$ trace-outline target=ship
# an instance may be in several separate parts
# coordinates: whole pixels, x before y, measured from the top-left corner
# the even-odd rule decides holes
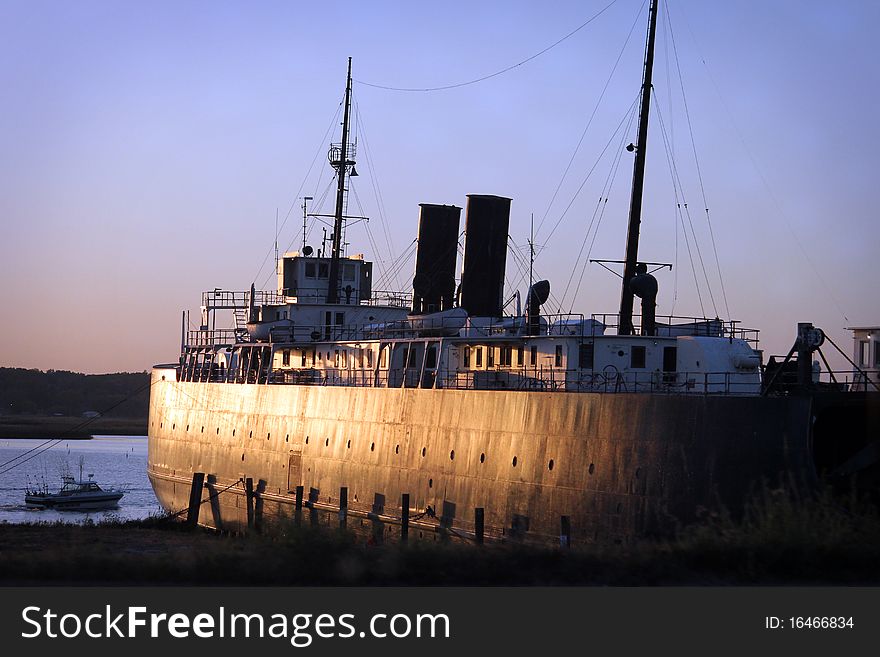
[[[460,283],[456,281],[462,206],[420,203],[415,272],[410,293],[373,290],[373,264],[360,254],[345,253],[346,181],[355,168],[355,147],[349,135],[352,77],[348,59],[341,140],[328,149],[337,184],[333,231],[317,253],[310,245],[278,257],[276,290],[204,291],[198,329],[183,327],[178,361],[153,367],[150,393],[148,475],[160,504],[171,513],[188,508],[201,525],[227,531],[290,526],[306,514],[314,521],[367,527],[375,538],[406,537],[578,543],[619,542],[676,531],[710,508],[739,509],[764,486],[817,487],[823,478],[861,473],[864,481],[876,477],[877,385],[855,390],[845,383],[817,381],[812,364],[826,337],[820,328],[801,322],[790,354],[769,368],[758,345],[758,331],[715,317],[657,317],[657,280],[638,254],[657,13],[657,1],[650,3],[632,188],[619,311],[605,314],[551,314],[545,308],[551,283],[531,280],[524,303],[505,315],[504,286],[511,197],[492,194],[467,195]],[[216,329],[220,313],[231,316],[231,327]]]

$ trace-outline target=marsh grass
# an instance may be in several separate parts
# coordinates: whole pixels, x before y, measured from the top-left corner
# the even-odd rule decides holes
[[[443,543],[427,541],[375,546],[354,533],[322,527],[277,526],[271,535],[225,535],[201,529],[192,531],[162,515],[138,521],[112,520],[78,525],[51,523],[0,526],[0,583],[56,584],[341,585],[513,586],[558,585],[847,585],[880,583],[880,523],[877,508],[851,495],[843,498],[826,489],[804,496],[792,488],[762,488],[738,517],[726,512],[701,512],[696,523],[680,528],[674,537],[647,539],[625,544],[585,544],[565,550],[508,543],[477,547],[459,540]]]

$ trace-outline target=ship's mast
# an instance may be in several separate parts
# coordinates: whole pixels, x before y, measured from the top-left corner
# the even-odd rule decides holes
[[[619,316],[619,325],[618,334],[623,335],[631,335],[633,331],[632,319],[634,296],[629,284],[636,272],[643,192],[649,112],[651,91],[657,12],[657,1],[652,0],[649,10],[649,22],[642,89],[639,126],[633,177],[629,223]]]
[[[331,147],[331,164],[336,168],[338,181],[330,266],[329,271],[329,284],[327,296],[327,304],[333,304],[338,303],[339,274],[344,216],[345,184],[347,166],[354,163],[347,160],[351,89],[351,60],[349,56],[344,106],[342,137],[337,159],[335,147]]]

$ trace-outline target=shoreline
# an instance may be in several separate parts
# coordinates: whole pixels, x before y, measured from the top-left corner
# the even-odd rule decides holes
[[[147,436],[148,423],[146,418],[122,418],[110,417],[88,418],[68,416],[11,415],[0,416],[0,439],[48,439],[87,440],[99,435],[122,435]]]

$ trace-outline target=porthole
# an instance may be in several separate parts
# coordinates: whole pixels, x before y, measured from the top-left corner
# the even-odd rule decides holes
[[[398,443],[395,448],[395,454],[399,454],[400,445]]]
[[[220,430],[218,426],[216,430],[216,435],[219,435],[219,432]]]
[[[432,488],[433,486],[433,479],[429,479],[429,488]]]
[[[485,454],[483,453],[481,453],[480,458],[480,462],[481,464],[485,462]]]
[[[267,434],[267,440],[271,439],[270,438],[270,435],[272,434],[268,433]]]
[[[347,447],[349,450],[351,446],[351,442],[350,438],[347,442]]]
[[[451,450],[450,455],[450,460],[454,460],[455,455],[455,451],[453,450]]]
[[[249,438],[252,438],[253,436],[253,432],[251,429],[249,432]]]
[[[375,447],[375,443],[371,443],[370,449],[372,453],[373,450],[374,452]]]
[[[173,431],[176,427],[176,423],[173,423],[172,425],[172,429]]]
[[[285,438],[285,442],[289,442],[289,434],[286,434]]]
[[[623,357],[624,356],[624,352],[623,350],[619,350],[617,353],[617,354],[619,357]]]
[[[161,422],[160,423],[160,429],[163,428],[163,424],[165,423]]]
[[[518,457],[514,456],[512,462],[512,466],[515,467],[516,467],[517,463],[517,458]]]
[[[590,463],[588,470],[589,474],[591,475],[594,473],[595,467],[593,463]]]
[[[309,437],[307,436],[305,440],[305,444],[309,444]]]
[[[232,436],[234,437],[236,433],[236,431],[234,428],[232,431]]]
[[[167,378],[163,375],[161,378],[162,381],[165,381],[166,379]]]
[[[329,438],[328,438],[326,439],[325,440],[325,447],[329,446]]]
[[[206,427],[202,426],[201,429],[201,433],[204,433],[204,428]]]
[[[244,461],[245,459],[245,455],[246,454],[242,453],[241,460]]]
[[[422,451],[421,452],[422,457],[425,457],[426,455],[426,447],[423,447]]]
[[[188,432],[190,427],[190,426],[188,423],[186,426],[186,432]]]
[[[548,464],[548,470],[552,471],[554,466],[554,461],[555,460],[551,459]]]

